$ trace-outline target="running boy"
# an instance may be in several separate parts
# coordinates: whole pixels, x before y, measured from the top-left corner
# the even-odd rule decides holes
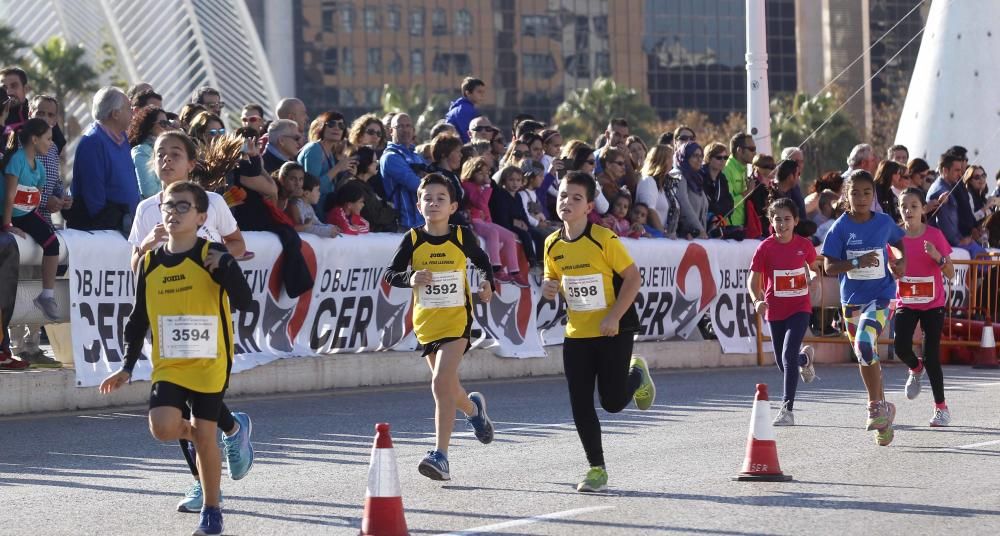
[[[760,243],[751,261],[751,276],[748,288],[756,313],[765,316],[770,327],[776,363],[784,378],[783,404],[773,423],[776,427],[795,425],[793,409],[799,374],[805,383],[810,383],[816,378],[813,363],[813,348],[801,345],[811,318],[811,304],[808,285],[808,270],[817,268],[815,248],[809,240],[793,233],[799,222],[797,206],[789,197],[774,200],[768,207],[768,215],[774,234]]]
[[[479,246],[476,237],[465,228],[448,224],[449,218],[458,208],[453,184],[441,174],[432,173],[423,178],[417,190],[417,207],[425,222],[423,226],[412,229],[406,233],[384,277],[385,281],[396,287],[413,288],[413,328],[432,372],[432,391],[436,405],[435,425],[437,446],[423,458],[418,467],[420,473],[434,480],[451,480],[447,453],[453,429],[456,408],[464,413],[478,440],[485,445],[492,442],[494,434],[493,424],[487,415],[485,397],[477,392],[466,395],[457,374],[462,357],[470,347],[472,297],[467,275],[467,261],[471,260],[481,277],[478,294],[482,302],[490,302],[493,289],[493,276],[489,258]]]
[[[931,427],[943,427],[951,423],[951,416],[944,396],[943,373],[939,357],[941,336],[943,327],[946,291],[944,287],[942,275],[953,278],[956,270],[950,260],[952,249],[943,233],[939,229],[926,225],[923,221],[925,202],[923,191],[910,187],[898,198],[906,235],[903,240],[909,254],[905,273],[898,283],[895,325],[895,353],[910,368],[905,388],[907,399],[915,399],[921,391],[921,381],[926,370],[933,394],[935,408],[929,423]],[[913,334],[919,321],[923,331],[923,358],[919,360],[913,351]]]
[[[557,211],[564,228],[550,235],[545,241],[543,296],[552,301],[561,290],[567,302],[568,312],[563,358],[574,422],[591,468],[576,489],[581,492],[597,492],[606,489],[608,477],[603,453],[600,424],[593,402],[595,379],[602,408],[611,413],[620,412],[632,399],[640,410],[648,410],[655,398],[655,389],[644,358],[632,356],[633,338],[640,324],[633,304],[641,285],[641,274],[623,245],[611,230],[588,222],[588,214],[594,210],[596,183],[593,177],[585,172],[575,171],[563,177],[558,188]]]
[[[149,425],[153,436],[160,441],[188,440],[196,445],[199,479],[205,495],[200,520],[194,535],[215,535],[223,532],[220,490],[221,466],[216,430],[232,364],[233,346],[230,303],[240,310],[251,305],[251,292],[236,261],[222,246],[198,237],[198,229],[206,221],[209,202],[206,192],[197,184],[185,181],[171,184],[165,189],[161,208],[168,237],[166,244],[144,255],[140,267],[134,308],[125,329],[126,354],[123,368],[105,379],[100,386],[101,393],[110,393],[128,381],[140,355],[147,330],[152,332],[152,386],[150,398]],[[183,418],[184,408],[190,408],[192,419]]]
[[[905,270],[904,231],[897,226],[890,216],[872,211],[871,207],[874,196],[874,179],[864,170],[855,170],[847,179],[844,186],[847,192],[848,210],[836,220],[827,235],[822,251],[826,274],[839,276],[840,296],[849,339],[859,363],[860,372],[868,394],[868,416],[865,430],[876,432],[876,443],[882,447],[890,444],[894,436],[892,425],[895,415],[895,405],[885,401],[882,372],[879,363],[878,340],[888,320],[890,302],[896,296],[896,285],[893,278],[901,276]],[[888,244],[900,250],[900,259],[888,260]]]

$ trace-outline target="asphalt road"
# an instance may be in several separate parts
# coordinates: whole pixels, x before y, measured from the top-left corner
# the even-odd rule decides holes
[[[564,382],[559,378],[473,383],[468,386],[485,393],[497,430],[497,442],[483,447],[461,425],[450,454],[453,481],[443,485],[418,475],[415,466],[432,443],[433,403],[427,386],[388,390],[371,389],[303,396],[229,401],[232,407],[252,414],[257,455],[255,469],[242,481],[223,480],[227,535],[358,534],[375,421],[391,422],[410,534],[800,534],[997,534],[1000,530],[1000,430],[997,406],[1000,372],[948,366],[945,373],[954,426],[943,430],[926,427],[932,408],[929,385],[915,402],[902,396],[905,369],[891,365],[887,368],[889,397],[898,407],[896,440],[889,448],[874,446],[871,432],[863,432],[864,396],[856,368],[845,366],[819,368],[820,381],[800,388],[795,427],[777,429],[781,467],[795,479],[787,483],[730,482],[742,463],[755,382],[770,382],[773,401],[780,398],[780,376],[775,368],[657,372],[658,400],[648,412],[629,409],[615,416],[601,412],[610,480],[609,493],[584,496],[573,487],[586,471],[586,462],[572,424]],[[85,534],[189,534],[197,522],[197,515],[176,513],[173,507],[191,481],[177,446],[154,441],[147,432],[144,407],[115,412],[0,419],[0,534],[80,535]]]

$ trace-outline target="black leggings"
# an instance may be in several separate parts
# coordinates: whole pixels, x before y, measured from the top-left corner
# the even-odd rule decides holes
[[[25,215],[12,217],[12,224],[20,229],[32,238],[43,250],[43,256],[50,257],[59,255],[59,243],[53,227],[45,220],[37,210]]]
[[[943,373],[939,357],[941,336],[943,328],[944,314],[944,307],[925,310],[919,310],[902,307],[895,312],[895,331],[894,344],[895,352],[902,362],[912,369],[919,367],[919,361],[913,350],[912,338],[918,321],[924,333],[923,352],[923,362],[932,390],[935,403],[941,404],[945,402],[943,379]]]
[[[804,358],[800,354],[800,347],[810,320],[810,313],[798,312],[785,319],[777,321],[768,321],[771,331],[775,361],[779,369],[783,374],[783,386],[784,390],[783,401],[789,410],[793,409],[799,374],[799,368],[804,362]]]
[[[192,443],[187,440],[182,439],[178,441],[185,459],[193,476],[197,478],[199,474],[196,461],[196,452]],[[235,425],[235,420],[226,404],[223,401],[220,411],[219,417],[217,423],[217,427],[225,433]],[[186,420],[190,419],[190,408],[186,407],[182,411],[182,417]]]
[[[604,466],[600,424],[594,404],[593,395],[596,381],[600,403],[603,409],[610,413],[617,413],[625,408],[642,382],[641,372],[637,370],[630,371],[634,332],[625,332],[613,337],[575,338],[566,338],[563,347],[564,370],[568,385],[573,418],[590,466]]]

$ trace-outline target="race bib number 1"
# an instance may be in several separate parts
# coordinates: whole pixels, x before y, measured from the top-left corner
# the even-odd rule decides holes
[[[568,307],[574,311],[587,311],[604,310],[607,306],[604,289],[603,275],[598,274],[582,276],[573,276],[563,275],[562,284]]]
[[[203,316],[186,315],[182,316],[158,316],[159,336],[159,352],[160,358],[169,359],[216,359],[218,355],[218,347],[217,340],[219,319],[215,316]]]
[[[425,308],[441,308],[465,306],[465,273],[460,271],[448,271],[446,272],[432,272],[432,282],[422,287],[418,295],[421,306]]]
[[[898,286],[899,296],[903,304],[926,304],[932,302],[935,298],[935,285],[933,276],[919,277],[914,277],[908,276],[900,279]]]
[[[774,270],[773,275],[773,296],[778,297],[798,297],[808,295],[808,288],[807,279],[804,267],[792,270]]]

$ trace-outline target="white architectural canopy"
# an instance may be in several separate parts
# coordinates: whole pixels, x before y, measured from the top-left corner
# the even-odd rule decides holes
[[[101,85],[119,76],[131,84],[141,81],[150,82],[163,97],[165,109],[177,111],[199,87],[210,86],[219,89],[229,107],[223,114],[239,114],[239,105],[257,102],[270,111],[279,99],[273,76],[245,2],[241,0],[0,0],[0,20],[15,29],[21,39],[33,46],[59,35],[70,44],[81,44],[86,52],[86,59],[99,71],[102,45],[110,44],[117,54],[118,73],[99,73]],[[72,114],[82,126],[91,123],[89,101],[65,102],[67,116]]]
[[[1000,0],[933,0],[929,13],[917,60],[898,127],[896,142],[907,146],[911,156],[923,158],[935,169],[940,155],[949,147],[959,145],[968,149],[970,162],[984,166],[993,189],[996,183],[993,177],[1000,168],[1000,72],[993,63],[1000,55]]]

